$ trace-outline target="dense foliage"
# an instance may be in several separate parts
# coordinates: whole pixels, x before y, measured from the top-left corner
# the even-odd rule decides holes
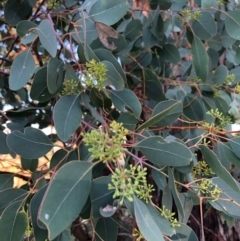
[[[93,240],[116,241],[145,240],[149,241],[178,240],[190,241],[205,240],[205,219],[213,209],[231,229],[240,215],[240,187],[238,181],[240,169],[240,74],[240,8],[234,0],[175,0],[87,0],[83,1],[71,0],[9,0],[0,2],[0,36],[1,40],[0,49],[1,126],[0,141],[1,166],[10,157],[17,169],[13,172],[0,170],[0,241],[13,241],[30,240],[41,241],[50,240],[67,241],[76,239],[82,241]],[[199,208],[199,235],[194,234],[189,219],[194,208]],[[21,187],[14,184],[14,178],[19,176],[26,181]],[[45,134],[42,130],[49,126],[57,133]],[[42,157],[47,161],[42,164]],[[53,149],[55,154],[49,155]],[[216,232],[216,238],[221,239]]]

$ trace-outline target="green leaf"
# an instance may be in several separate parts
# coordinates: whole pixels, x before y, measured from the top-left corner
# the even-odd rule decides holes
[[[137,224],[140,231],[146,240],[153,241],[164,241],[161,230],[160,229],[154,220],[149,212],[147,207],[146,206],[141,200],[136,197],[134,197],[134,211],[136,219]]]
[[[16,26],[20,21],[27,19],[30,14],[32,9],[29,3],[29,0],[23,0],[17,3],[16,4],[16,0],[8,0],[5,5],[4,10],[4,19],[8,24],[12,26]]]
[[[127,128],[129,130],[134,131],[136,127],[138,121],[137,120],[132,113],[121,113],[118,119],[117,118],[117,122],[122,123],[124,128]]]
[[[31,220],[33,228],[34,237],[36,241],[42,241],[48,238],[48,234],[47,230],[42,228],[43,224],[45,226],[42,222],[40,228],[39,222],[41,222],[42,221],[38,220],[38,214],[39,208],[43,198],[45,192],[47,188],[47,186],[42,187],[37,193],[35,193],[30,203],[30,208]]]
[[[9,86],[11,90],[18,90],[24,86],[31,78],[35,70],[35,62],[32,54],[30,49],[29,49],[27,50],[26,50],[17,55],[17,56],[14,60],[12,65],[11,68],[9,79]]]
[[[81,211],[89,195],[91,184],[91,178],[92,164],[85,162],[73,161],[66,164],[61,168],[57,172],[51,180],[49,184],[48,188],[44,196],[39,212],[39,218],[47,227],[49,231],[49,236],[50,240],[55,238],[71,224]]]
[[[62,85],[64,78],[64,62],[56,58],[51,58],[48,63],[47,68],[47,85],[49,93],[52,94],[56,93],[60,88]]]
[[[174,199],[175,204],[179,213],[182,216],[180,217],[184,217],[184,212],[181,201],[180,200],[179,193],[178,193],[175,185],[175,181],[173,173],[170,167],[168,167],[168,175],[169,179],[168,180],[169,186],[172,192],[172,195]]]
[[[139,119],[142,111],[141,105],[136,95],[131,90],[127,89],[123,89],[122,91],[111,91],[111,99],[114,105],[118,110],[122,112],[126,112],[129,111],[125,108],[127,107],[130,108],[133,113],[135,116],[135,118]]]
[[[167,44],[163,45],[163,50],[165,54],[166,60],[167,60],[171,63],[176,65],[177,64],[180,62],[180,55],[178,50],[174,45],[170,44]]]
[[[26,197],[27,197],[28,193],[28,192],[22,189],[8,188],[10,189],[7,189],[0,191],[0,216],[1,216],[3,211],[11,204],[17,201],[19,201],[23,202]]]
[[[158,122],[154,124],[160,127],[171,125],[182,113],[182,111],[183,107],[181,102],[174,100],[168,100],[166,101],[162,101],[158,104],[155,107],[152,113],[152,117],[150,118],[155,118],[153,117],[158,116],[158,114],[163,112],[169,108],[170,108],[173,106],[175,106],[176,107],[162,119]]]
[[[21,157],[21,165],[24,170],[30,170],[32,172],[36,171],[36,170],[38,166],[38,159],[29,159]]]
[[[157,123],[161,123],[159,122],[165,118],[169,118],[168,117],[175,109],[176,108],[180,105],[181,105],[181,102],[177,101],[178,102],[170,100],[165,102],[166,101],[161,102],[155,107],[156,109],[154,113],[156,114],[152,116],[152,117],[140,126],[138,127],[137,131],[139,131],[143,129],[153,125]],[[167,108],[163,110],[164,111],[159,112],[162,108],[164,106]],[[168,104],[173,104],[169,107],[166,107],[170,105]]]
[[[91,196],[92,210],[92,214],[94,218],[100,218],[101,216],[100,211],[99,213],[100,208],[104,208],[105,207],[108,205],[113,203],[113,196],[114,190],[110,190],[108,189],[108,185],[111,181],[111,178],[109,177],[99,177],[101,178],[96,178],[92,183],[90,195]]]
[[[121,66],[117,60],[114,56],[109,50],[103,49],[98,49],[94,51],[94,52],[100,61],[102,61],[106,60],[113,64],[118,73],[119,73],[124,81],[126,81],[126,77],[124,72]]]
[[[171,240],[174,241],[199,241],[198,237],[196,235],[192,229],[188,226],[182,223],[181,222],[181,226],[175,228],[176,232],[177,233],[172,236],[171,235]]]
[[[13,186],[13,182],[14,174],[1,174],[0,177],[0,191],[14,187]]]
[[[159,189],[164,190],[167,184],[166,177],[160,172],[154,169],[152,169],[151,172],[152,177]]]
[[[175,232],[174,228],[172,227],[170,221],[165,218],[162,216],[161,216],[160,212],[149,203],[146,205],[150,214],[152,218],[160,229],[163,234],[170,236],[172,236]]]
[[[107,69],[107,81],[106,83],[112,87],[112,89],[119,91],[123,90],[124,88],[124,79],[120,74],[112,63],[108,61],[105,60],[101,62],[105,65]]]
[[[53,144],[45,134],[41,131],[37,129],[31,127],[27,127],[26,129],[25,127],[24,133],[23,133],[19,131],[15,131],[8,135],[7,138],[7,144],[11,150],[18,154],[22,157],[30,159],[33,159],[38,158],[43,156],[51,150],[53,146]]]
[[[227,68],[223,65],[219,65],[215,71],[211,79],[211,82],[209,83],[216,85],[222,85],[226,79],[228,74],[228,72]]]
[[[189,119],[195,121],[201,121],[205,120],[206,116],[205,110],[201,99],[196,96],[192,94],[187,94],[184,99],[183,104],[183,114]]]
[[[178,218],[179,222],[186,224],[187,224],[193,208],[193,201],[191,197],[191,194],[190,194],[186,192],[182,193],[179,193],[179,195],[183,208],[184,212],[184,216],[181,216],[178,212]]]
[[[0,131],[0,154],[9,154],[9,149],[7,145],[6,140],[7,136],[4,132]]]
[[[199,38],[203,40],[209,40],[211,37],[216,35],[217,27],[216,29],[216,24],[211,13],[209,12],[203,12],[203,10],[201,13],[201,17],[197,20],[192,22],[192,28],[194,32],[195,35]]]
[[[108,241],[115,241],[117,240],[118,226],[117,222],[111,218],[102,218],[98,219],[95,229],[96,234],[95,235],[95,241],[103,241],[101,240]]]
[[[30,93],[30,97],[34,100],[36,100],[40,102],[41,103],[45,102],[53,98],[56,94],[57,93],[52,94],[48,91],[47,80],[47,67],[41,67],[36,73],[34,77],[34,81],[33,82]]]
[[[215,201],[208,201],[211,205],[212,206],[216,209],[227,214],[228,215],[237,219],[239,219],[240,217],[240,211],[239,207],[240,199],[240,194],[234,190],[232,186],[230,186],[220,178],[216,177],[217,178],[212,178],[213,183],[218,186],[219,189],[223,191],[221,194],[219,199]]]
[[[38,25],[35,23],[31,21],[25,20],[24,20],[19,23],[18,24],[16,27],[17,34],[21,37],[23,37],[28,33],[29,33],[30,30],[34,32],[33,29],[35,29]]]
[[[227,12],[226,16],[225,25],[226,30],[229,35],[230,36],[235,39],[240,40],[240,11],[238,10],[235,10]]]
[[[126,13],[128,9],[128,2],[125,0],[117,0],[113,1],[103,0],[99,0],[95,2],[91,8],[89,13],[94,21],[96,21],[104,23],[108,25],[112,25],[114,24],[122,18]]]
[[[229,143],[233,151],[238,158],[240,158],[240,148],[239,150],[240,146],[240,137],[235,137],[237,138],[233,138],[229,140]]]
[[[72,241],[74,240],[72,236],[71,238],[71,232],[70,228],[69,228],[65,230],[53,240],[51,241]]]
[[[208,58],[206,50],[204,45],[200,39],[198,37],[194,36],[192,43],[192,50],[193,58],[193,62],[197,76],[204,82],[207,80],[208,70],[209,69],[208,62]]]
[[[22,212],[18,213],[19,210],[22,204],[22,201],[17,201],[8,206],[4,211],[1,217],[0,222],[0,229],[1,241],[21,241],[28,226],[28,221],[27,216],[25,212]]]
[[[54,170],[55,171],[61,167],[68,162],[79,159],[75,151],[71,151],[70,153],[69,151],[62,149],[60,149],[54,153],[51,159],[50,164],[50,170]],[[81,160],[83,160],[82,158]]]
[[[133,41],[140,37],[142,32],[142,24],[140,20],[139,19],[135,19],[131,21],[127,24],[127,25],[124,32],[125,38],[130,41]]]
[[[192,159],[192,155],[190,151],[186,146],[179,142],[174,141],[170,142],[166,142],[162,137],[153,136],[155,137],[149,137],[137,143],[135,147],[139,149],[146,157],[149,161],[155,164],[163,166],[177,166],[177,167],[189,165]]]
[[[50,22],[49,20],[45,19],[46,20],[42,20],[37,29],[40,41],[42,45],[48,52],[52,57],[55,57],[57,53],[57,41],[56,34],[54,28]]]
[[[97,39],[98,35],[95,24],[93,20],[89,18],[86,18],[85,14],[83,13],[85,15],[81,19],[74,24],[75,27],[71,34],[74,40],[78,43],[85,42],[89,45],[93,42],[93,40]]]
[[[105,120],[103,118],[90,103],[91,101],[89,97],[86,93],[81,93],[81,99],[84,105],[88,110],[89,108],[89,110],[94,118],[102,123],[105,123]]]
[[[207,147],[201,144],[200,149],[204,157],[204,159],[215,174],[219,177],[225,182],[232,187],[232,189],[236,191],[236,192],[240,192],[240,190],[239,186],[228,171],[223,167],[221,163],[215,154]]]
[[[82,117],[82,112],[80,104],[80,96],[78,95],[74,95],[70,96],[64,96],[59,99],[54,108],[53,113],[53,117],[57,133],[60,139],[65,142],[68,141],[71,136],[75,130],[79,127]]]

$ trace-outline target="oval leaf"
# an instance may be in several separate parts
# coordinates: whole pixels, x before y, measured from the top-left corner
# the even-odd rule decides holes
[[[61,168],[52,179],[44,196],[39,212],[39,218],[47,227],[49,231],[49,239],[51,240],[55,238],[71,224],[78,215],[83,207],[89,195],[91,184],[91,178],[92,164],[85,162],[73,161],[68,163]]]
[[[79,95],[73,95],[71,96],[64,96],[59,99],[54,108],[53,115],[55,126],[59,138],[65,142],[68,141],[71,136],[75,130],[79,127],[82,117],[82,112],[80,104],[80,99]]]
[[[64,63],[60,60],[56,58],[51,58],[48,63],[47,68],[47,86],[50,93],[53,94],[57,92],[62,85],[64,78]]]
[[[215,174],[219,177],[230,186],[233,187],[231,188],[237,192],[240,192],[240,190],[239,186],[228,171],[227,170],[221,163],[217,156],[207,147],[201,144],[200,149],[204,157],[204,159]]]
[[[146,139],[145,139],[138,143],[137,143],[136,147],[144,154],[149,161],[155,164],[162,166],[185,166],[189,165],[192,159],[192,155],[190,151],[186,146],[179,142],[174,141],[170,142],[166,142],[162,137],[150,137]]]
[[[141,105],[136,95],[131,90],[125,89],[121,91],[111,91],[111,99],[114,105],[119,111],[123,112],[127,112],[127,109],[124,107],[127,107],[131,109],[137,119],[139,119],[142,111]]]
[[[15,131],[8,135],[7,140],[7,144],[12,151],[25,158],[32,159],[38,158],[43,156],[51,150],[53,146],[53,144],[45,134],[41,131],[37,129],[31,127],[27,127],[26,129],[25,127],[24,133],[23,133],[19,131]]]
[[[170,100],[170,101],[163,102],[161,105],[162,102],[161,102],[155,107],[156,109],[154,112],[154,113],[150,119],[140,126],[139,127],[137,130],[139,131],[143,129],[153,125],[157,123],[160,123],[161,120],[165,118],[168,118],[168,114],[169,116],[175,109],[176,108],[182,103],[178,101],[177,102],[175,101]],[[160,111],[163,104],[165,103],[167,105],[171,104],[172,102],[172,105],[167,107],[168,106],[164,106],[166,107],[164,110]]]
[[[46,20],[42,20],[37,29],[40,41],[42,45],[48,52],[52,57],[55,57],[57,53],[57,40],[55,32],[53,27],[49,20],[45,19]]]
[[[156,223],[150,214],[146,206],[141,200],[136,197],[134,197],[134,211],[136,219],[137,224],[142,235],[143,235],[146,240],[153,241],[164,241],[161,231]]]
[[[9,79],[9,86],[11,90],[18,90],[21,88],[29,81],[33,74],[35,70],[35,64],[34,59],[30,50],[31,49],[24,51],[18,55],[17,56],[14,60],[12,65],[11,68]]]
[[[114,90],[119,90],[117,91],[123,90],[124,86],[124,80],[122,76],[119,73],[115,67],[111,62],[104,60],[106,61],[102,61],[103,65],[104,63],[107,69],[107,84],[111,86]]]
[[[235,39],[240,40],[240,12],[239,10],[235,10],[233,11],[229,11],[226,15],[225,26],[226,30],[229,35],[230,36]]]
[[[204,45],[200,39],[198,37],[194,36],[194,38],[192,42],[192,46],[193,62],[197,76],[204,82],[207,80],[208,70],[209,69],[208,64],[208,58],[206,50]]]
[[[94,21],[98,21],[104,23],[108,25],[112,25],[114,24],[122,18],[126,13],[128,9],[128,2],[125,0],[117,0],[113,1],[105,0],[99,0],[95,2],[91,8],[89,14],[90,12],[91,17]]]

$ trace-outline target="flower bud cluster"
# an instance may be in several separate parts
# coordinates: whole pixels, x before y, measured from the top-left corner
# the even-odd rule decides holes
[[[73,80],[66,80],[63,84],[62,95],[76,95],[80,93],[80,88],[78,82]]]
[[[144,201],[148,202],[148,200],[152,198],[151,192],[154,191],[153,185],[148,184],[147,181],[146,177],[147,173],[147,168],[143,168],[139,165],[137,166],[133,166],[131,164],[129,169],[126,169],[128,168],[122,169],[116,168],[114,173],[112,174],[111,178],[111,182],[108,186],[109,191],[110,190],[115,190],[113,197],[114,198],[120,197],[120,204],[123,204],[124,198],[126,198],[130,201],[134,201],[133,200],[134,195],[136,195],[141,199],[146,200]]]
[[[217,201],[219,198],[222,192],[222,190],[218,188],[218,186],[212,183],[212,180],[208,179],[203,179],[199,182],[201,183],[197,183],[197,188],[198,186],[199,191],[198,195],[204,195],[208,197],[210,196],[213,200],[213,201]]]
[[[164,206],[162,207],[164,208],[160,209],[161,215],[162,216],[167,219],[168,219],[171,224],[171,225],[173,228],[176,227],[180,227],[181,225],[175,217],[174,219],[175,214],[176,213],[172,212]]]
[[[195,167],[193,169],[192,174],[194,178],[198,178],[205,177],[214,176],[215,174],[205,161],[199,161]]]
[[[83,135],[83,140],[86,146],[90,146],[89,151],[92,155],[93,158],[96,159],[106,162],[112,161],[114,162],[120,158],[122,158],[122,154],[127,150],[122,146],[126,138],[127,133],[128,135],[128,130],[123,127],[121,123],[118,123],[114,121],[110,124],[110,129],[111,135],[102,131],[101,127],[99,130],[93,130],[90,132]]]
[[[106,79],[107,75],[107,70],[106,66],[102,63],[97,61],[93,59],[92,60],[87,63],[86,62],[87,73],[84,79],[84,83],[86,87],[90,87],[99,89],[103,89],[105,86]]]

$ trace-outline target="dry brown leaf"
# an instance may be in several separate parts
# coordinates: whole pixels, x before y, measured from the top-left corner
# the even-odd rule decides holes
[[[118,33],[111,27],[103,23],[99,22],[95,22],[97,33],[98,31],[99,38],[103,45],[107,48],[112,50],[116,49],[116,47],[114,43],[109,41],[108,37],[109,38],[119,39],[118,38]]]

